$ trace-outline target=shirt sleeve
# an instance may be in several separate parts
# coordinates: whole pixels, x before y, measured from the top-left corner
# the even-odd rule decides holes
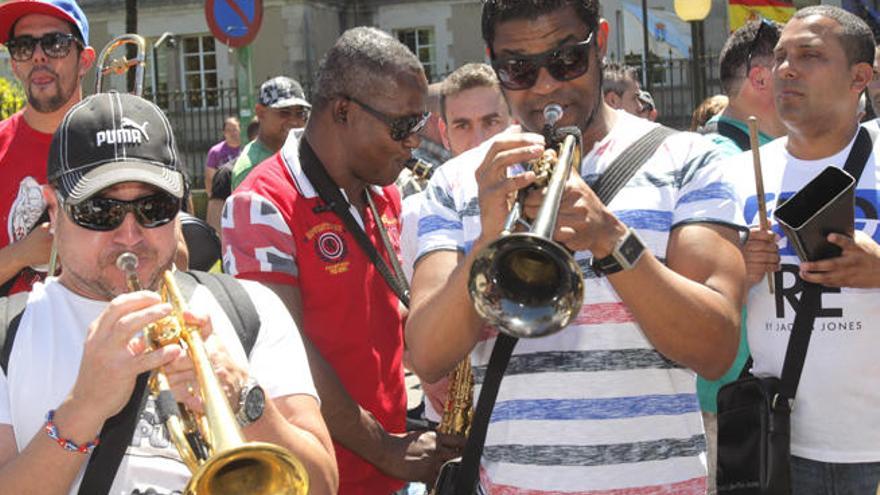
[[[260,330],[249,360],[250,371],[255,379],[264,389],[268,397],[275,398],[298,394],[310,395],[319,400],[313,381],[299,330],[280,298],[268,288],[258,283],[243,281],[243,285],[246,289],[257,307],[261,323]]]
[[[421,205],[423,193],[419,192],[408,196],[402,200],[401,222],[402,226],[401,233],[400,247],[402,263],[402,268],[408,281],[412,281],[413,270],[418,250],[418,228]]]
[[[441,250],[454,250],[464,252],[465,248],[464,231],[462,218],[457,209],[448,177],[442,167],[432,178],[423,194],[417,228],[418,246],[416,260],[431,252]]]
[[[672,138],[680,141],[665,147],[669,150],[675,150],[686,154],[682,157],[675,157],[678,163],[684,163],[676,175],[677,196],[673,216],[673,227],[689,223],[712,223],[724,225],[740,230],[748,230],[742,215],[742,202],[740,196],[736,193],[735,186],[730,173],[726,173],[729,161],[711,142],[701,136],[688,133],[683,133]]]
[[[216,148],[211,148],[208,152],[205,167],[212,169],[217,169],[219,165],[220,153]]]
[[[251,191],[243,191],[231,195],[226,201],[221,218],[223,261],[224,272],[237,277],[271,283],[297,284],[298,276],[294,239],[289,226],[281,213],[273,203],[261,195]]]
[[[8,390],[8,384],[5,372],[0,371],[0,424],[12,424],[10,405]]]

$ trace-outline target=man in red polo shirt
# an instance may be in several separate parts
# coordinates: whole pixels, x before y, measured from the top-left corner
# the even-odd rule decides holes
[[[10,63],[16,77],[24,87],[28,102],[23,110],[0,122],[0,295],[28,290],[41,276],[30,267],[47,264],[52,240],[47,223],[37,225],[45,208],[41,187],[46,183],[47,160],[52,136],[69,108],[82,99],[81,80],[95,61],[95,52],[89,45],[89,28],[87,18],[74,0],[16,0],[0,4],[0,43],[5,45],[10,54]]]
[[[427,83],[420,62],[406,47],[382,31],[371,28],[355,28],[344,33],[322,61],[313,98],[313,114],[302,136],[291,133],[281,151],[257,167],[227,201],[221,220],[225,270],[237,276],[263,282],[277,292],[287,304],[311,348],[309,359],[322,402],[322,411],[335,442],[340,476],[340,495],[388,495],[402,488],[406,479],[431,482],[442,461],[457,455],[454,440],[428,432],[405,432],[406,398],[402,366],[403,340],[400,300],[339,214],[346,209],[389,268],[399,249],[400,198],[392,184],[419,143],[416,134],[428,117],[424,111]],[[330,204],[326,199],[328,189],[339,197]]]

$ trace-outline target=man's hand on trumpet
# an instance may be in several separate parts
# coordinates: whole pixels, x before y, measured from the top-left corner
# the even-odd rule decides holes
[[[171,345],[153,350],[147,348],[140,334],[144,327],[170,314],[172,305],[162,302],[157,294],[145,290],[121,295],[113,299],[108,306],[89,327],[78,375],[68,400],[72,400],[85,410],[93,412],[102,422],[122,410],[132,394],[137,376],[142,373],[168,364],[183,355],[181,346]]]
[[[475,175],[479,190],[479,202],[481,218],[482,238],[490,242],[496,239],[500,234],[514,198],[519,190],[533,183],[536,175],[530,171],[512,175],[508,174],[510,167],[538,158],[544,153],[544,138],[539,134],[522,132],[520,126],[513,126],[498,136],[491,145],[483,161],[477,169]]]
[[[235,411],[238,404],[241,386],[247,381],[248,375],[247,370],[241,368],[231,357],[219,337],[213,334],[213,329],[210,318],[206,315],[195,314],[189,311],[184,311],[184,317],[187,327],[199,329],[207,356],[211,363],[212,369],[225,393],[227,400]],[[169,364],[164,369],[175,398],[193,412],[200,413],[204,411],[199,381],[190,355],[184,352]]]
[[[577,170],[572,170],[565,185],[558,212],[556,229],[554,235],[554,240],[563,244],[572,251],[590,250],[597,258],[605,257],[611,253],[618,239],[622,238],[626,232],[626,226],[601,202],[593,191],[584,181]],[[534,219],[544,200],[544,191],[534,190],[527,196],[524,209],[526,217]]]

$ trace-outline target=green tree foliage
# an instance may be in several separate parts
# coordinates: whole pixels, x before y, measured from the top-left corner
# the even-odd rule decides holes
[[[0,120],[6,119],[24,106],[26,101],[24,92],[18,84],[1,77],[0,78]]]

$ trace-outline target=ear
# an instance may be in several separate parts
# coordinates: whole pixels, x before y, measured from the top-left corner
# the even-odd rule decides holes
[[[608,43],[608,39],[610,31],[610,27],[608,23],[605,19],[600,18],[598,25],[597,42],[599,50],[599,56],[600,60],[604,58],[607,53]]]
[[[872,82],[874,73],[872,64],[864,63],[857,63],[852,67],[851,72],[853,79],[851,88],[859,94],[866,89],[868,85]]]
[[[94,49],[90,46],[86,46],[80,54],[80,61],[79,74],[80,78],[84,77],[93,66],[96,58],[96,54]]]
[[[607,91],[604,95],[604,99],[607,104],[611,107],[615,109],[619,109],[621,105],[621,98],[618,94],[613,91]]]
[[[754,65],[750,70],[747,76],[747,79],[750,85],[757,91],[764,91],[770,89],[769,82],[770,84],[770,71],[768,68],[758,65]]]
[[[54,233],[57,225],[59,206],[59,202],[58,202],[55,189],[49,185],[44,185],[42,188],[42,194],[47,206],[50,224],[50,231]]]
[[[444,119],[441,117],[438,121],[438,125],[439,131],[444,148],[451,151],[451,146],[449,141],[447,131],[448,133],[448,127]]]
[[[262,120],[266,114],[266,110],[267,110],[265,106],[259,103],[258,103],[256,104],[255,105],[255,113],[257,117],[257,119]]]
[[[333,122],[341,124],[346,124],[348,121],[348,115],[350,108],[350,100],[343,98],[337,98],[333,103],[331,108],[332,112]]]

